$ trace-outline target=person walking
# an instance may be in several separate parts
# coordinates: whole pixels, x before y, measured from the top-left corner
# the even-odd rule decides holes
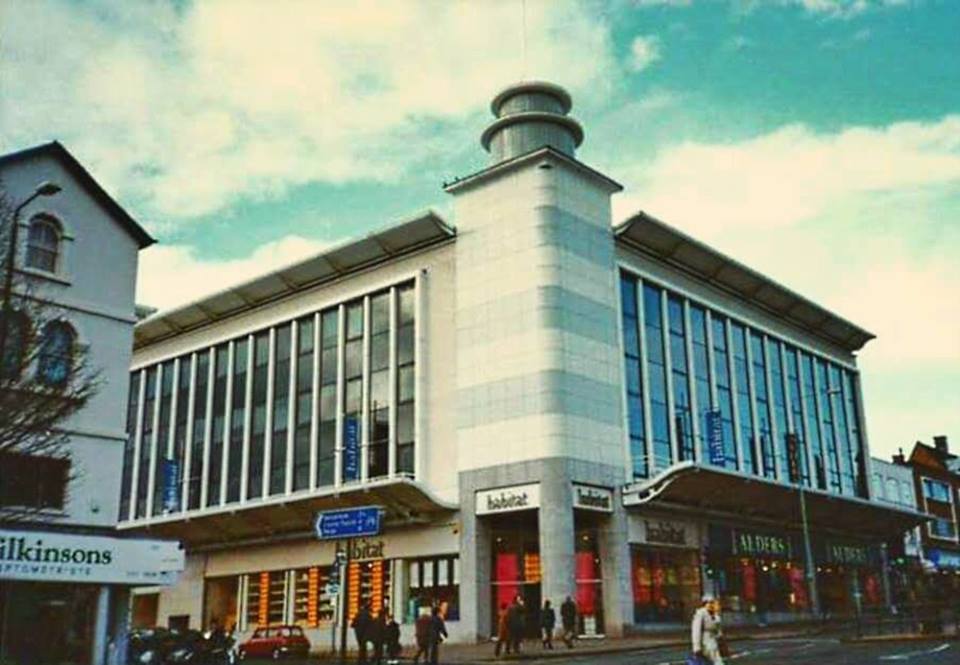
[[[568,648],[572,648],[576,634],[576,627],[578,610],[575,601],[568,595],[561,606],[560,611],[563,631],[562,638]]]
[[[422,654],[425,663],[429,658],[429,640],[432,624],[432,617],[427,608],[420,608],[420,614],[415,622],[415,638],[417,649],[412,663],[419,663]]]
[[[437,606],[434,606],[431,611],[431,619],[429,641],[430,665],[438,665],[439,661],[439,646],[448,635],[446,630],[444,621]]]
[[[702,606],[695,611],[691,624],[691,638],[693,654],[713,665],[723,665],[723,659],[721,654],[720,643],[722,636],[721,621],[719,603],[712,594],[705,594],[703,598]]]
[[[553,650],[553,634],[556,623],[556,614],[549,600],[545,600],[540,615],[540,624],[542,645],[544,649]]]
[[[354,632],[358,647],[358,663],[361,665],[367,665],[367,643],[370,638],[372,619],[368,606],[365,602],[360,608],[350,624]]]
[[[509,634],[509,626],[508,622],[509,610],[507,603],[502,603],[498,614],[497,629],[497,637],[495,649],[495,657],[499,658],[503,650],[506,656],[511,653],[511,646]]]
[[[378,614],[372,618],[370,625],[370,631],[369,640],[373,646],[373,663],[376,665],[383,665],[384,645],[386,630],[386,612],[385,608],[381,608]]]
[[[510,648],[514,654],[519,654],[521,650],[521,643],[524,635],[526,618],[525,614],[524,599],[518,594],[508,611],[508,615],[507,619]]]
[[[387,661],[388,665],[396,665],[399,661],[401,651],[400,638],[400,627],[393,615],[389,615],[385,625],[384,642],[387,655]]]

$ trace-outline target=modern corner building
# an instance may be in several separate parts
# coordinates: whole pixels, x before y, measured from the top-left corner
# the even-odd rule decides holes
[[[134,296],[139,251],[154,240],[113,200],[63,146],[55,142],[0,156],[0,192],[4,205],[0,236],[3,240],[3,303],[2,384],[5,413],[0,444],[0,662],[15,664],[67,662],[89,665],[123,661],[131,587],[173,583],[185,557],[176,543],[141,538],[129,533],[120,538],[115,530],[126,431],[124,417],[135,316]],[[58,389],[71,385],[82,373],[82,365],[97,372],[99,386],[84,408],[56,424],[69,436],[65,446],[37,450],[33,429],[22,439],[10,424],[18,393],[46,394],[45,403],[52,410],[65,398]],[[36,335],[36,345],[24,341]]]
[[[796,619],[811,612],[805,565],[813,566],[824,611],[851,612],[855,601],[882,603],[879,542],[922,521],[915,509],[870,501],[869,456],[855,354],[872,335],[643,212],[613,227],[609,198],[622,187],[574,157],[583,136],[566,91],[549,83],[525,82],[506,89],[493,100],[494,121],[481,136],[491,166],[445,186],[456,208],[451,223],[431,211],[196,302],[152,317],[136,325],[120,528],[184,541],[189,554],[181,583],[139,597],[139,621],[199,626],[214,620],[243,632],[271,623],[300,623],[316,645],[329,644],[334,601],[325,591],[336,548],[311,533],[316,510],[377,504],[387,511],[383,535],[356,542],[345,582],[349,614],[364,601],[397,615],[407,636],[422,605],[438,602],[457,641],[484,639],[494,631],[497,609],[520,593],[534,616],[542,601],[577,600],[581,633],[610,635],[686,621],[704,590],[719,593],[732,621]],[[810,562],[802,538],[801,497],[810,528]]]

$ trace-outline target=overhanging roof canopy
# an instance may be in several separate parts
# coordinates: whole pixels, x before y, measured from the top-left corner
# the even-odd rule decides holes
[[[786,527],[799,527],[801,523],[799,492],[796,487],[716,467],[684,462],[669,468],[650,480],[629,486],[624,491],[624,504],[628,506],[644,506],[678,509],[686,512],[771,521]],[[853,537],[880,539],[896,536],[930,519],[929,515],[909,509],[847,496],[842,497],[819,490],[805,489],[808,522],[812,529],[838,531]]]
[[[299,290],[317,285],[396,257],[401,256],[454,237],[456,231],[432,210],[421,215],[350,241],[301,261],[234,286],[194,302],[151,316],[135,326],[135,348],[187,331],[242,312],[294,293]]]
[[[752,303],[791,323],[851,352],[861,349],[875,335],[838,316],[769,278],[697,240],[641,211],[613,229],[616,237],[630,246],[692,274],[696,277]]]
[[[152,537],[178,539],[187,548],[229,544],[260,539],[310,535],[317,511],[351,507],[380,506],[385,509],[386,523],[405,524],[416,523],[430,517],[457,509],[457,505],[441,501],[420,484],[408,478],[394,478],[291,496],[280,496],[242,506],[235,504],[205,510],[196,514],[179,513],[122,523],[117,528],[143,533]]]

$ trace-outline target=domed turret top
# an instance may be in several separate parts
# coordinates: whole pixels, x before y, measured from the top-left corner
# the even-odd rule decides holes
[[[548,145],[572,157],[583,139],[583,130],[579,123],[567,115],[572,106],[571,96],[562,87],[548,82],[530,81],[511,85],[496,95],[491,104],[491,110],[496,119],[486,128],[481,137],[482,146],[489,152],[494,163],[498,163]]]

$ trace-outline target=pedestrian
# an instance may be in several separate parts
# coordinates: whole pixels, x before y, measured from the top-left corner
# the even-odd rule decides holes
[[[419,663],[422,654],[425,663],[429,658],[429,640],[432,624],[432,617],[427,607],[421,607],[419,615],[415,622],[415,638],[417,649],[412,663]]]
[[[370,638],[372,619],[370,612],[366,603],[363,603],[350,624],[353,630],[358,647],[358,663],[361,665],[367,665],[367,643]]]
[[[395,665],[399,662],[399,658],[401,653],[400,636],[400,627],[393,615],[389,615],[386,621],[384,639],[388,659],[387,661],[388,665]]]
[[[373,646],[374,657],[373,662],[377,665],[383,665],[384,643],[386,632],[386,612],[384,608],[381,608],[377,615],[372,618],[369,639]]]
[[[563,631],[562,638],[568,648],[573,648],[574,641],[576,634],[576,627],[578,610],[575,601],[568,595],[561,606],[560,611]]]
[[[510,648],[514,654],[519,654],[521,650],[521,643],[524,635],[526,618],[525,613],[524,601],[521,595],[516,595],[513,603],[508,610],[507,622],[508,626],[508,633]]]
[[[712,594],[705,594],[702,599],[702,606],[695,611],[691,624],[691,633],[692,649],[694,656],[698,656],[707,663],[714,665],[723,665],[723,659],[721,654],[720,643],[722,636],[721,620],[719,604]]]
[[[542,645],[544,649],[553,650],[553,634],[556,623],[556,614],[549,600],[545,600],[540,616],[540,624]]]
[[[431,619],[429,639],[430,665],[438,665],[439,660],[439,646],[448,635],[444,621],[439,611],[439,606],[434,606],[431,611]]]
[[[497,625],[497,637],[495,649],[495,657],[499,658],[503,650],[507,656],[511,653],[511,647],[509,635],[508,618],[509,611],[507,603],[502,603],[499,611]]]

